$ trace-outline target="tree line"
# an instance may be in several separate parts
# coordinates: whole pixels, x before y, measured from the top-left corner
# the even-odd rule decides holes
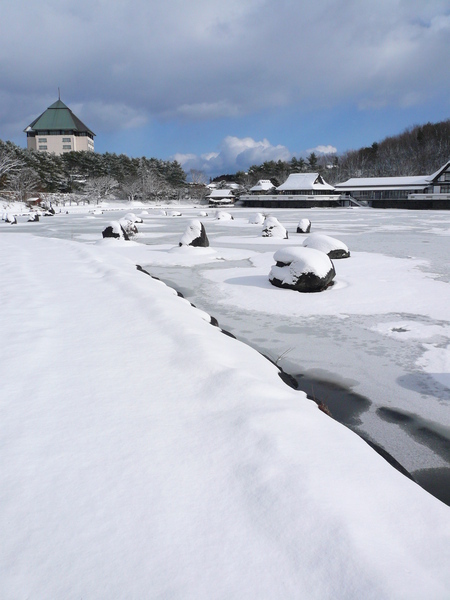
[[[131,158],[123,154],[72,151],[57,155],[46,152],[38,152],[22,148],[10,142],[0,141],[0,191],[6,189],[19,200],[23,200],[31,193],[60,193],[93,198],[98,200],[112,193],[119,197],[130,200],[140,199],[149,201],[161,198],[175,198],[184,192],[186,185],[186,175],[178,161],[166,161],[155,158]]]

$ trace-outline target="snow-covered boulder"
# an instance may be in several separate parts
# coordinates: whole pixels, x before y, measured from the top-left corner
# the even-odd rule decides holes
[[[103,213],[103,211],[101,209],[97,208],[98,209],[94,209],[92,213],[94,215],[102,215]]]
[[[303,246],[315,249],[325,253],[332,259],[338,259],[351,257],[348,247],[341,241],[335,238],[319,233],[313,233],[304,240]]]
[[[256,214],[250,216],[248,222],[249,224],[253,224],[262,225],[264,222],[264,216],[260,213],[254,213]]]
[[[225,221],[234,220],[233,216],[229,213],[224,211],[217,211],[215,215],[215,219],[218,220]]]
[[[208,247],[209,245],[209,241],[203,224],[198,220],[191,220],[188,225],[178,245],[181,246]]]
[[[30,219],[29,217],[28,222],[39,222],[39,214],[35,213],[37,214],[31,215],[30,214]]]
[[[126,240],[128,241],[130,239],[129,236],[122,226],[121,221],[113,221],[103,230],[102,234],[103,238],[114,238]]]
[[[178,211],[171,211],[170,216],[175,217],[183,216],[182,215],[182,213]]]
[[[134,223],[143,223],[143,219],[142,218],[137,216],[133,213],[127,213],[123,218],[127,220],[131,221]]]
[[[310,233],[311,227],[311,221],[308,219],[304,218],[299,221],[297,228],[297,233]]]
[[[265,219],[262,232],[262,237],[272,237],[284,239],[288,239],[288,233],[284,226],[280,223],[276,217],[269,216]]]
[[[269,276],[269,281],[276,287],[291,289],[301,292],[319,292],[325,290],[331,283],[336,274],[333,263],[327,255],[319,250],[305,247],[295,247],[293,248],[281,249],[274,253],[274,259],[277,263],[271,269]]]
[[[209,214],[205,211],[201,211],[199,214],[200,217],[207,217],[208,215]]]

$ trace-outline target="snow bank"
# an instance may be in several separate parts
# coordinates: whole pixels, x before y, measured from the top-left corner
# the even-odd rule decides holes
[[[164,284],[136,270],[133,261],[120,256],[115,244],[88,245],[15,233],[0,236],[2,263],[0,357],[2,468],[0,472],[0,514],[2,538],[0,593],[1,598],[97,598],[296,599],[447,599],[450,585],[450,509],[393,469],[360,438],[319,411],[315,404],[282,383],[275,367],[250,348],[222,334]]]

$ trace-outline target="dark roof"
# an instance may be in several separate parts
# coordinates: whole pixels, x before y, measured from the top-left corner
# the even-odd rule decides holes
[[[58,100],[53,104],[27,127],[24,131],[38,131],[46,130],[50,131],[55,130],[59,131],[63,130],[65,131],[72,130],[76,132],[86,132],[95,135],[61,100]]]

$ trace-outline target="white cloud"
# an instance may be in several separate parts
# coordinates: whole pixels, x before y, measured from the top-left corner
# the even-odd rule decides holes
[[[307,150],[307,153],[311,153],[313,152],[317,154],[333,154],[337,153],[337,148],[331,145],[319,145],[314,148]]]
[[[256,141],[251,137],[241,138],[233,136],[227,136],[220,144],[218,152],[211,152],[200,155],[188,154],[175,154],[172,158],[178,161],[186,171],[193,169],[204,171],[208,176],[229,173],[233,173],[240,170],[245,171],[252,165],[259,165],[266,161],[275,160],[289,160],[292,156],[291,152],[284,146],[281,145],[273,146],[266,138],[261,141]]]

